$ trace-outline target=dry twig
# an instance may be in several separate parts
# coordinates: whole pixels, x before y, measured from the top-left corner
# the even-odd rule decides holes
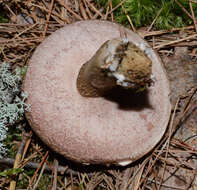
[[[27,190],[31,188],[29,187],[31,187],[34,180],[40,168],[41,168],[48,156],[48,153],[50,152],[47,151],[42,159],[42,160],[39,165],[35,172],[34,173],[34,174],[31,179],[27,188]]]
[[[54,4],[54,0],[51,0],[51,2],[49,10],[47,17],[46,23],[44,29],[43,34],[43,38],[47,37],[46,36],[46,32],[48,27],[48,23],[51,16],[52,11]]]
[[[195,27],[196,33],[197,31],[197,21],[195,17],[192,5],[192,3],[193,2],[189,1],[190,11],[191,9],[192,19]]]
[[[191,19],[193,19],[191,15],[189,13],[178,0],[175,0],[175,1],[181,8]]]
[[[54,167],[53,181],[53,185],[51,190],[56,190],[57,188],[57,174],[58,166],[58,162],[55,158],[54,162],[54,166],[53,169]]]
[[[62,6],[66,9],[78,20],[84,20],[80,17],[82,16],[80,16],[71,9],[61,0],[57,0],[60,4]]]
[[[149,27],[147,31],[149,32],[151,30],[157,19],[161,13],[163,9],[163,6],[158,12],[155,18]]]
[[[23,138],[19,146],[15,159],[14,163],[14,167],[13,167],[14,169],[19,168],[19,167],[21,160],[24,149],[24,147],[29,136],[24,134]],[[16,180],[12,180],[10,183],[10,185],[9,190],[15,190],[16,188]]]
[[[85,0],[86,2],[89,6],[91,10],[97,14],[102,18],[104,18],[103,14],[89,1],[87,0]]]
[[[193,35],[188,36],[184,38],[172,41],[159,45],[154,47],[154,49],[159,49],[164,47],[167,46],[174,44],[178,44],[177,43],[192,39],[197,37],[197,34],[193,34]]]

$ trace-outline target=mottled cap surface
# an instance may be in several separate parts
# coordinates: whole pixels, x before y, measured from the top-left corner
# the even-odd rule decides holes
[[[113,163],[123,165],[130,163],[141,157],[152,149],[156,145],[163,135],[166,129],[170,115],[169,86],[167,78],[160,59],[147,43],[136,34],[131,31],[111,22],[103,21],[81,21],[66,26],[50,35],[35,51],[29,63],[25,79],[24,80],[23,88],[29,95],[27,103],[31,105],[31,111],[26,113],[27,118],[32,128],[36,133],[48,146],[68,159],[83,163]],[[152,60],[152,70],[155,80],[154,85],[149,88],[147,92],[134,94],[125,90],[112,92],[109,96],[105,97],[90,98],[82,97],[78,92],[76,85],[77,76],[82,65],[89,60],[104,42],[110,39],[119,38],[121,30],[125,33],[130,41],[147,52],[148,57]]]

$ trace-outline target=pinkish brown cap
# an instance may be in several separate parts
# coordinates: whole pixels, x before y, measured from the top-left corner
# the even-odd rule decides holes
[[[31,111],[26,113],[27,118],[31,126],[38,136],[50,147],[57,152],[69,159],[86,164],[92,163],[111,164],[126,165],[138,159],[150,151],[158,142],[162,137],[166,129],[169,120],[171,108],[169,97],[170,90],[168,81],[160,59],[147,43],[136,34],[129,30],[117,24],[106,21],[91,20],[89,21],[82,21],[67,25],[50,36],[36,49],[30,61],[23,86],[24,89],[29,95],[27,102],[31,107]],[[148,57],[152,60],[152,70],[155,80],[154,85],[149,88],[147,93],[141,93],[133,94],[125,91],[123,95],[116,91],[107,97],[88,98],[80,95],[76,87],[76,82],[79,71],[82,65],[90,59],[105,41],[115,38],[119,38],[122,31],[127,35],[128,39],[145,52]]]

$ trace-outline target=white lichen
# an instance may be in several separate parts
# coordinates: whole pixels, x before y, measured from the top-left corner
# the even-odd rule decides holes
[[[129,41],[127,37],[126,36],[121,39],[123,43],[124,44],[128,44]]]
[[[144,52],[151,60],[152,51],[153,50],[149,47],[147,47],[144,51]]]
[[[120,60],[119,59],[116,59],[112,60],[112,62],[110,64],[109,63],[106,69],[108,69],[107,75],[110,77],[114,77],[116,80],[116,84],[123,87],[127,88],[132,86],[132,84],[128,82],[124,81],[126,80],[126,77],[122,74],[118,73],[118,71],[117,70],[120,63]]]
[[[112,64],[110,64],[109,69],[110,71],[115,72],[117,69],[120,61],[118,60],[113,60]]]
[[[116,72],[114,72],[113,75],[119,82],[123,82],[125,80],[125,76]]]
[[[1,158],[4,154],[5,156],[6,149],[4,144],[3,143],[7,136],[8,126],[14,125],[13,124],[17,121],[18,121],[23,118],[24,112],[24,110],[28,110],[29,106],[25,103],[25,100],[27,96],[25,93],[21,93],[21,86],[22,76],[20,70],[16,69],[15,73],[12,73],[11,70],[10,65],[7,63],[3,63],[1,64],[0,65],[0,156]]]
[[[116,84],[125,88],[128,88],[133,86],[133,84],[127,81],[126,80],[125,82],[126,78],[123,74],[119,74],[118,72],[113,72],[111,75],[117,79],[116,82]]]
[[[139,43],[138,47],[143,51],[145,51],[146,47],[147,48],[144,43]]]
[[[152,51],[152,49],[145,44],[141,42],[142,43],[137,43],[136,45],[145,53],[147,57],[151,59]]]

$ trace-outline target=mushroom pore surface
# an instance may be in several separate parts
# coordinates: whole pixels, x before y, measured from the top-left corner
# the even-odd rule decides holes
[[[147,43],[136,34],[129,30],[117,24],[106,21],[90,20],[92,21],[82,21],[67,25],[49,36],[35,51],[29,63],[23,86],[24,91],[28,93],[27,103],[31,105],[31,110],[26,112],[26,116],[32,128],[36,133],[49,147],[71,160],[86,164],[93,163],[126,165],[141,157],[152,149],[156,145],[163,135],[166,129],[170,115],[171,108],[169,100],[169,86],[167,78],[160,59]],[[120,30],[125,33],[129,41],[142,50],[151,61],[151,67],[154,78],[154,84],[146,90],[140,93],[135,93],[126,89],[112,89],[110,93],[106,96],[92,98],[81,96],[77,88],[77,78],[83,65],[88,62],[106,41],[114,39],[120,39]],[[92,84],[100,85],[93,82]]]

